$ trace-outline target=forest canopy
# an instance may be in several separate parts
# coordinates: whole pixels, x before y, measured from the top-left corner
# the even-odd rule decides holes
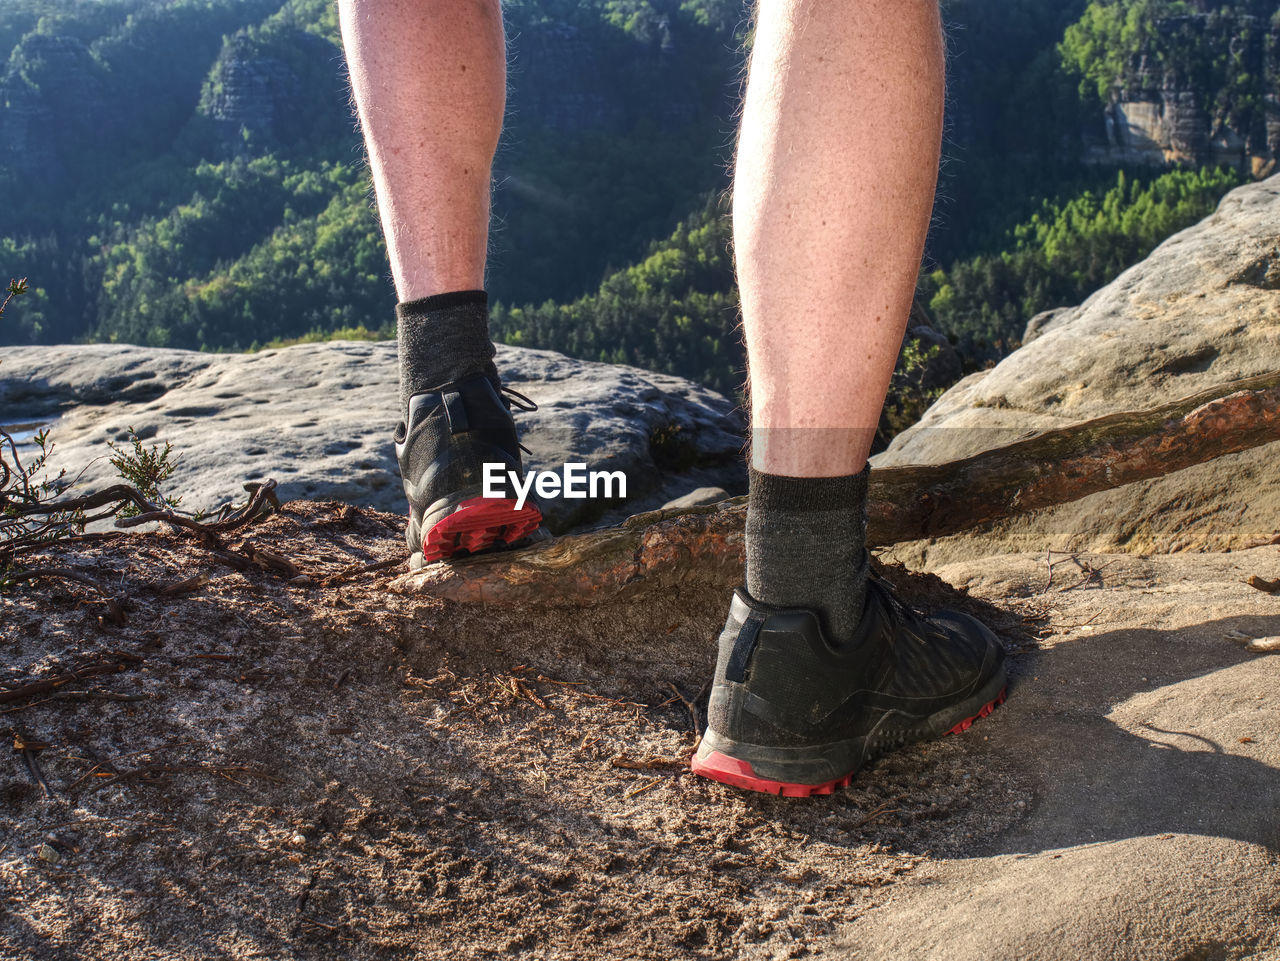
[[[236,351],[296,338],[390,334],[394,294],[347,93],[334,3],[324,0],[10,0],[0,7],[0,50],[7,51],[0,108],[0,174],[10,206],[0,233],[0,271],[30,280],[30,293],[5,316],[0,343],[108,341]],[[683,374],[729,392],[740,387],[743,363],[724,203],[749,20],[743,0],[509,0],[503,7],[510,41],[510,104],[497,162],[489,286],[495,335],[506,341]],[[920,283],[920,304],[974,368],[1016,348],[1026,321],[1038,310],[1077,302],[1169,235],[1206,214],[1226,190],[1254,172],[1248,165],[1117,166],[1090,153],[1108,104],[1166,75],[1200,98],[1213,123],[1254,137],[1270,78],[1257,59],[1275,46],[1277,2],[1206,5],[1175,0],[948,0],[949,112],[939,199]]]

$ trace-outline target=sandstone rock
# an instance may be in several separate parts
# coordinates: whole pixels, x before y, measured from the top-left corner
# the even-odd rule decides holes
[[[543,22],[527,33],[518,35],[513,41],[513,70],[519,75],[525,72],[538,76],[541,82],[535,85],[516,85],[516,96],[524,101],[531,112],[553,129],[569,132],[600,128],[615,129],[623,125],[624,115],[616,97],[606,84],[607,66],[579,27],[566,22]]]
[[[31,33],[13,51],[0,100],[0,161],[20,178],[25,187],[52,184],[83,163],[82,146],[94,138],[110,137],[118,114],[103,88],[102,69],[84,43],[74,36]]]
[[[669,501],[663,505],[661,509],[678,509],[710,505],[726,499],[730,496],[728,492],[722,488],[716,487],[700,487],[687,494]]]
[[[217,123],[223,144],[234,151],[243,149],[242,129],[257,135],[274,138],[279,116],[289,110],[289,101],[298,97],[298,78],[282,60],[258,52],[247,34],[240,33],[226,41],[223,50],[211,71],[211,95],[200,109]]]
[[[1028,322],[1024,330],[1022,341],[1023,347],[1027,344],[1070,319],[1077,309],[1073,307],[1060,307],[1040,312],[1032,317]]]
[[[184,509],[209,508],[242,495],[243,482],[275,476],[283,498],[336,499],[398,512],[403,502],[393,449],[397,368],[394,343],[333,342],[234,355],[110,345],[8,348],[0,358],[0,425],[51,423],[56,464],[83,475],[85,492],[112,480],[107,441],[126,442],[130,427],[149,444],[172,442],[180,461],[168,491],[182,495]],[[683,379],[632,368],[574,360],[553,352],[498,346],[498,364],[507,383],[539,403],[539,411],[516,414],[523,442],[533,452],[525,464],[562,473],[566,462],[586,463],[588,470],[622,470],[627,478],[627,500],[550,500],[544,505],[550,527],[559,532],[607,513],[656,506],[697,487],[713,485],[739,491],[745,490],[740,417],[730,400]]]
[[[379,956],[578,958],[606,936],[616,958],[791,957],[800,938],[813,957],[898,961],[1153,961],[1273,958],[1280,947],[1276,810],[1280,797],[1274,657],[1255,655],[1231,638],[1274,634],[1277,599],[1248,585],[1251,575],[1275,575],[1276,548],[1197,556],[1087,558],[1099,575],[1088,589],[1069,589],[1081,571],[1064,561],[1049,582],[1041,552],[970,561],[927,575],[888,571],[904,598],[979,614],[1011,643],[1009,701],[966,732],[895,751],[860,770],[849,788],[810,804],[749,794],[689,775],[687,763],[702,725],[717,636],[737,573],[701,565],[657,591],[563,596],[560,608],[445,602],[427,586],[389,580],[404,557],[395,516],[299,501],[243,530],[258,548],[294,558],[312,579],[305,585],[260,568],[231,573],[189,537],[163,532],[52,546],[37,563],[51,571],[84,571],[131,601],[124,625],[95,626],[103,599],[82,584],[29,580],[5,588],[0,697],[29,734],[53,746],[37,762],[53,792],[46,797],[19,756],[0,771],[7,837],[0,882],[26,893],[0,912],[0,956],[48,958],[45,906],[67,899],[67,880],[38,859],[44,838],[75,874],[78,923],[56,933],[65,955],[89,960],[200,956],[209,943],[277,931],[267,957],[288,956],[300,915],[336,947],[307,957],[361,959],[361,924],[379,934]],[[37,688],[74,667],[82,679],[51,697]],[[159,592],[198,571],[208,578],[196,594]],[[163,804],[163,833],[139,831]],[[118,924],[133,916],[165,919],[159,928]]]
[[[1268,23],[1251,11],[1213,11],[1155,17],[1147,39],[1115,80],[1117,90],[1104,110],[1097,131],[1086,131],[1085,159],[1108,164],[1141,164],[1161,167],[1183,162],[1194,166],[1225,165],[1258,177],[1273,171],[1280,148],[1280,119],[1275,114],[1275,84],[1280,72],[1280,59],[1276,53],[1280,24]],[[1226,75],[1250,88],[1249,94],[1221,89],[1222,75],[1188,66],[1187,51],[1195,49],[1207,58],[1218,57],[1235,65]]]
[[[878,466],[944,462],[1002,445],[1035,430],[1066,426],[1109,413],[1154,407],[1217,385],[1278,368],[1280,360],[1280,177],[1231,191],[1212,216],[1173,237],[1080,306],[1041,325],[1041,333],[991,370],[968,376],[941,397],[914,428],[900,436],[873,463]],[[1280,530],[1280,474],[1274,470],[1280,444],[1272,444],[1160,478],[1093,496],[1070,505],[997,524],[984,535],[917,545],[900,556],[937,563],[953,557],[1015,549],[1165,550],[1191,547],[1226,549],[1253,543]]]

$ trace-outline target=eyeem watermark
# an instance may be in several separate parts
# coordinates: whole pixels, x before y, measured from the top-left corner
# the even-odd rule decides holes
[[[531,490],[544,499],[559,497],[573,499],[626,497],[626,477],[623,471],[587,471],[586,463],[568,463],[564,465],[563,475],[554,471],[528,470],[522,484],[516,472],[507,470],[504,463],[486,462],[483,466],[483,496],[487,498],[507,497],[508,482],[517,496],[516,509],[522,509]]]

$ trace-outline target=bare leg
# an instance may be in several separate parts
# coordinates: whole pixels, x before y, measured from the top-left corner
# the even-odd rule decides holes
[[[399,302],[396,311],[402,421],[396,433],[396,455],[410,508],[406,536],[413,566],[515,544],[536,531],[542,518],[537,506],[490,494],[482,479],[489,464],[521,477],[522,463],[515,425],[501,388],[489,328],[484,276],[490,206],[491,169],[505,107],[505,45],[500,0],[339,0],[339,15],[355,100],[359,112]]]
[[[354,94],[364,132],[383,227],[399,299],[407,302],[445,292],[482,289],[489,219],[491,164],[500,133],[505,101],[505,45],[499,0],[339,0],[340,20]]]
[[[735,249],[749,360],[753,434],[753,467],[764,472],[800,477],[830,477],[857,473],[864,466],[905,328],[931,210],[939,161],[944,85],[943,47],[937,0],[760,0],[737,156],[733,208]]]
[[[932,203],[940,143],[944,63],[936,0],[761,0],[739,147],[734,207],[736,251],[752,378],[753,460],[745,531],[746,590],[736,592],[721,636],[705,731],[690,765],[695,773],[746,789],[799,796],[829,792],[849,782],[869,754],[892,742],[924,739],[963,729],[1003,700],[1006,681],[1002,648],[988,628],[962,614],[926,620],[894,601],[869,569],[862,513],[868,496],[865,462],[905,325]]]

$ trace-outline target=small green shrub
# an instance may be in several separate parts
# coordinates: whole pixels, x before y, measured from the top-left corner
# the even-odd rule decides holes
[[[182,497],[169,497],[160,491],[160,485],[171,477],[177,467],[177,458],[172,457],[173,445],[169,442],[145,447],[131,426],[129,432],[132,450],[124,450],[112,443],[107,444],[114,453],[109,459],[123,480],[134,487],[148,500],[160,508],[177,510]],[[120,515],[126,517],[139,515],[140,511],[135,505],[129,504],[121,509]]]

